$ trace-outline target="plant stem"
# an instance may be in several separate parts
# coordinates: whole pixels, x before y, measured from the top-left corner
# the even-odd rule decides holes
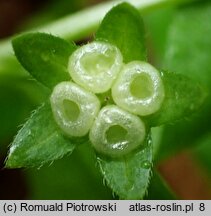
[[[73,40],[78,40],[92,33],[98,26],[100,22],[107,12],[114,6],[121,2],[123,2],[122,0],[114,0],[108,2],[102,3],[92,7],[78,12],[72,15],[67,16],[50,24],[43,26],[40,30],[45,32],[49,32],[53,34],[55,34],[61,37],[66,38]],[[167,3],[191,1],[189,0],[176,0],[178,1],[172,0],[125,0],[124,2],[126,2],[130,3],[136,7],[141,11],[146,10],[152,7],[165,4]]]
[[[89,35],[96,30],[100,22],[106,13],[114,6],[123,0],[114,0],[108,2],[102,3],[87,9],[82,10],[78,12],[52,22],[48,24],[35,29],[31,29],[30,32],[35,31],[50,33],[66,39],[73,40],[79,40]],[[195,0],[126,0],[123,2],[128,2],[138,8],[141,12],[145,12],[155,7],[166,5],[177,5],[182,4],[193,1]],[[11,58],[13,52],[11,44],[11,37],[3,41],[0,41],[0,66],[0,73],[4,69],[4,65],[5,65],[4,61],[6,61]]]

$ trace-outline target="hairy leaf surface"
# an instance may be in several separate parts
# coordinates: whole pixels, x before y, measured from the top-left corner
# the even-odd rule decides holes
[[[45,163],[53,161],[64,156],[65,154],[70,153],[74,150],[75,144],[69,139],[64,136],[61,131],[57,126],[53,117],[50,105],[46,103],[35,111],[29,119],[24,125],[18,133],[13,142],[10,148],[8,159],[6,163],[7,168],[33,167],[39,167]]]
[[[152,138],[148,137],[145,144],[144,148],[120,160],[113,160],[105,158],[99,156],[98,159],[101,171],[109,187],[122,199],[142,199],[146,193],[148,185],[150,180],[152,164],[152,144],[151,139]]]
[[[127,3],[122,3],[113,8],[107,13],[102,22],[96,34],[96,40],[105,41],[117,46],[122,53],[125,63],[135,60],[146,60],[145,36],[145,33],[143,21],[138,10],[131,5]]]
[[[17,58],[24,68],[36,79],[47,87],[52,88],[58,83],[62,81],[69,80],[71,79],[67,71],[67,66],[69,57],[76,48],[76,46],[62,39],[52,35],[44,33],[28,33],[15,37],[12,41],[13,48]]]

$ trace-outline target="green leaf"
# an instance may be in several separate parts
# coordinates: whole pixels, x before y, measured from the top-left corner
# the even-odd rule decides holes
[[[101,171],[109,187],[122,199],[142,199],[146,193],[148,185],[150,180],[152,163],[152,145],[150,135],[146,140],[144,148],[120,160],[115,160],[109,159],[99,156],[98,161]]]
[[[154,114],[146,118],[149,122],[150,126],[157,126],[168,123],[172,123],[178,120],[183,119],[189,116],[198,110],[203,103],[206,96],[205,92],[200,85],[196,82],[185,76],[179,74],[162,71],[162,79],[164,84],[165,90],[165,98],[160,110]]]
[[[7,168],[33,167],[35,166],[38,167],[42,166],[44,163],[51,162],[57,159],[63,157],[67,153],[71,153],[74,149],[75,146],[68,138],[64,137],[62,133],[56,124],[52,114],[51,108],[49,103],[46,103],[35,111],[30,118],[21,129],[18,133],[13,142],[10,148],[9,154],[6,163]]]
[[[200,111],[196,112],[193,117],[189,118],[188,121],[181,121],[174,125],[166,126],[163,132],[163,136],[159,156],[159,160],[169,156],[183,149],[192,147],[198,143],[211,129],[210,119],[211,119],[211,76],[211,63],[210,59],[211,53],[211,27],[210,23],[211,11],[211,3],[210,2],[203,2],[187,7],[180,8],[174,16],[174,18],[170,26],[166,47],[166,51],[164,61],[164,67],[177,73],[183,74],[198,82],[207,89],[208,95],[202,108]],[[187,93],[191,95],[191,92]]]
[[[108,42],[118,47],[122,53],[125,63],[135,60],[146,60],[145,38],[145,34],[143,22],[138,10],[131,5],[127,3],[122,3],[113,8],[107,13],[102,22],[96,34],[96,40]]]
[[[154,200],[172,200],[176,199],[176,197],[171,190],[167,184],[164,180],[156,170],[154,170],[153,173],[147,193],[146,197],[143,199]]]
[[[19,61],[26,70],[36,79],[47,87],[52,88],[58,83],[62,81],[69,80],[71,79],[68,73],[67,68],[68,61],[69,57],[76,48],[75,44],[71,44],[66,41],[62,39],[48,34],[42,33],[28,33],[15,37],[12,41],[13,48],[16,56]]]

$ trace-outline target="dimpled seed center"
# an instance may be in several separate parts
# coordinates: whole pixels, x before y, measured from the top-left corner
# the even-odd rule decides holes
[[[133,81],[131,82],[130,87],[130,91],[133,96],[140,99],[144,99],[152,96],[153,92],[153,84],[151,79],[149,75],[145,73],[144,73],[135,77]]]
[[[114,63],[115,55],[114,51],[110,50],[107,50],[104,54],[100,53],[88,53],[84,55],[83,56],[80,61],[84,69],[88,74],[93,75],[98,75],[99,73],[103,73],[108,71]]]
[[[108,143],[112,144],[125,142],[124,141],[126,140],[127,130],[121,126],[119,125],[114,125],[110,127],[106,132],[106,138],[108,142]]]
[[[65,114],[68,119],[68,120],[72,121],[76,121],[78,118],[80,114],[80,110],[78,105],[73,101],[65,99],[63,102],[64,110]]]

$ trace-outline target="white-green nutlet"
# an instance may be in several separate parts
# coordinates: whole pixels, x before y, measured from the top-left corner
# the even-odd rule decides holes
[[[115,103],[124,109],[141,116],[144,116],[152,114],[159,110],[161,106],[164,99],[164,87],[159,73],[154,67],[149,64],[145,62],[137,61],[133,61],[125,66],[119,75],[112,88],[112,93],[113,99]]]
[[[71,82],[60,82],[54,89],[50,99],[53,114],[57,123],[64,133],[70,137],[80,137],[86,135],[92,125],[94,120],[98,113],[100,108],[100,103],[97,97],[93,94],[87,91],[75,84]]]
[[[88,90],[95,93],[102,93],[108,91],[111,87],[119,72],[121,68],[123,63],[122,64],[123,59],[121,53],[118,48],[110,44],[103,42],[92,42],[77,49],[70,57],[68,65],[68,70],[72,78],[75,82],[83,87]]]
[[[136,148],[142,144],[145,138],[146,133],[144,124],[140,118],[114,105],[109,105],[102,108],[90,131],[89,135],[91,143],[98,152],[114,157],[120,157],[125,155],[129,153]]]

